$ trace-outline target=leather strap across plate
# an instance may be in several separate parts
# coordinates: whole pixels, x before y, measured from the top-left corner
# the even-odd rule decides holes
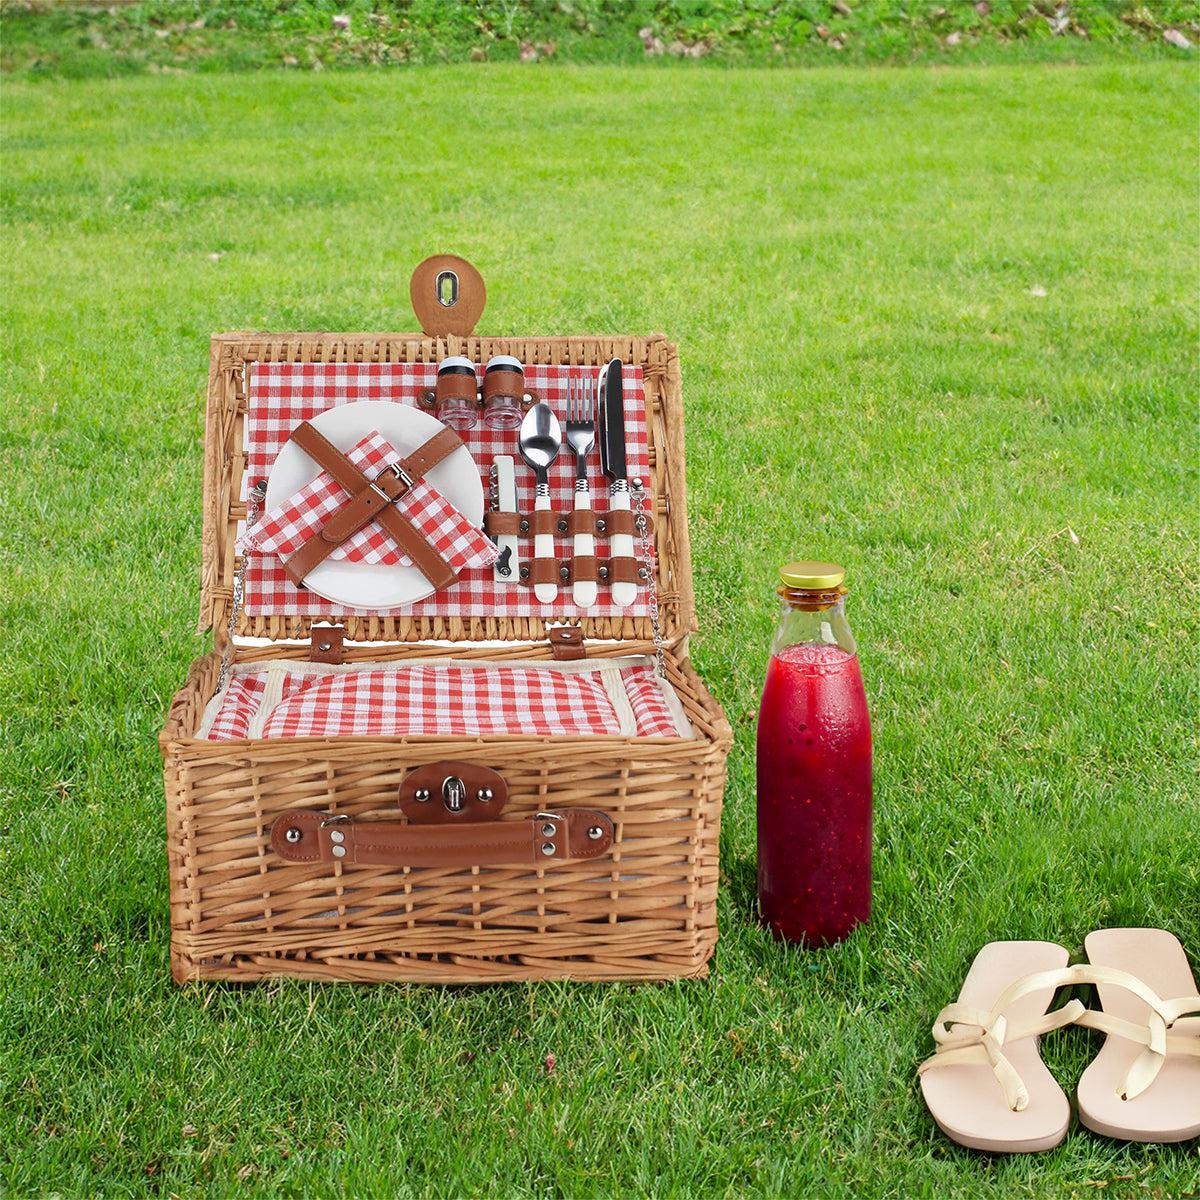
[[[435,588],[448,587],[458,576],[409,520],[395,508],[395,503],[409,488],[390,468],[371,480],[309,422],[301,422],[291,434],[291,439],[352,495],[352,499],[283,564],[290,578],[298,585],[345,540],[371,520],[378,520]],[[456,432],[446,427],[398,464],[414,483],[463,444]]]
[[[422,825],[392,821],[360,821],[319,812],[301,811],[284,815],[273,823],[270,842],[274,853],[289,863],[458,868],[491,865],[547,866],[551,863],[594,859],[610,851],[615,831],[610,816],[598,810],[575,809],[557,813],[539,813],[534,819],[455,825]]]

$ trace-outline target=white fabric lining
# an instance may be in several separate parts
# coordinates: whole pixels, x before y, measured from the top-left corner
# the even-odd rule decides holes
[[[283,667],[272,667],[266,672],[265,689],[258,706],[247,728],[246,737],[250,739],[261,738],[267,721],[282,699],[282,694],[285,672]]]
[[[606,664],[599,671],[600,680],[603,685],[611,703],[618,721],[620,732],[623,736],[637,736],[636,718],[619,668],[615,669]]]

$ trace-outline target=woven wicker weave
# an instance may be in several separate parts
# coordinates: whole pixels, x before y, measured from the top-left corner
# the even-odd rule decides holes
[[[686,658],[686,639],[695,622],[684,490],[682,399],[677,351],[663,338],[446,339],[404,334],[224,335],[213,338],[206,431],[204,526],[200,625],[216,631],[216,651],[195,662],[159,736],[165,768],[174,978],[247,980],[284,975],[330,980],[457,982],[556,978],[645,979],[703,975],[715,943],[719,822],[731,729]],[[524,362],[598,366],[615,356],[645,369],[660,600],[667,672],[696,734],[690,739],[607,737],[362,738],[201,741],[193,737],[217,683],[233,591],[236,528],[246,509],[240,500],[246,363],[269,361],[434,361],[453,353],[481,361],[496,353],[514,354]],[[413,767],[447,758],[485,764],[505,777],[510,797],[503,819],[527,818],[542,809],[603,808],[616,822],[616,839],[610,857],[543,868],[491,867],[456,870],[283,864],[269,849],[269,826],[279,814],[301,808],[394,819],[398,784]],[[346,661],[381,661],[440,654],[479,660],[550,657],[543,619],[384,617],[342,619],[348,640],[380,644],[347,648]],[[238,632],[273,644],[233,648],[236,661],[307,655],[307,646],[285,643],[306,637],[315,617],[238,615]],[[583,619],[590,654],[653,653],[652,626],[647,617]]]

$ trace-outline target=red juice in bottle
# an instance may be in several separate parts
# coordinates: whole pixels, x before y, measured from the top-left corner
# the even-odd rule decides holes
[[[783,610],[775,633],[759,714],[757,741],[758,888],[760,917],[777,937],[811,947],[837,942],[869,917],[871,893],[872,753],[870,724],[855,643],[844,614],[844,570],[833,564],[800,561],[781,568]]]

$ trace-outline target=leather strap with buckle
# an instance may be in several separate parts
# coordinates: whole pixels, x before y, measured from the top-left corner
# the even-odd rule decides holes
[[[292,431],[291,439],[353,497],[330,517],[317,533],[283,564],[291,580],[301,587],[305,577],[343,542],[372,520],[378,520],[435,588],[447,587],[457,579],[457,573],[395,506],[420,478],[463,444],[453,429],[445,428],[404,459],[384,469],[372,480],[308,422],[303,422]]]

